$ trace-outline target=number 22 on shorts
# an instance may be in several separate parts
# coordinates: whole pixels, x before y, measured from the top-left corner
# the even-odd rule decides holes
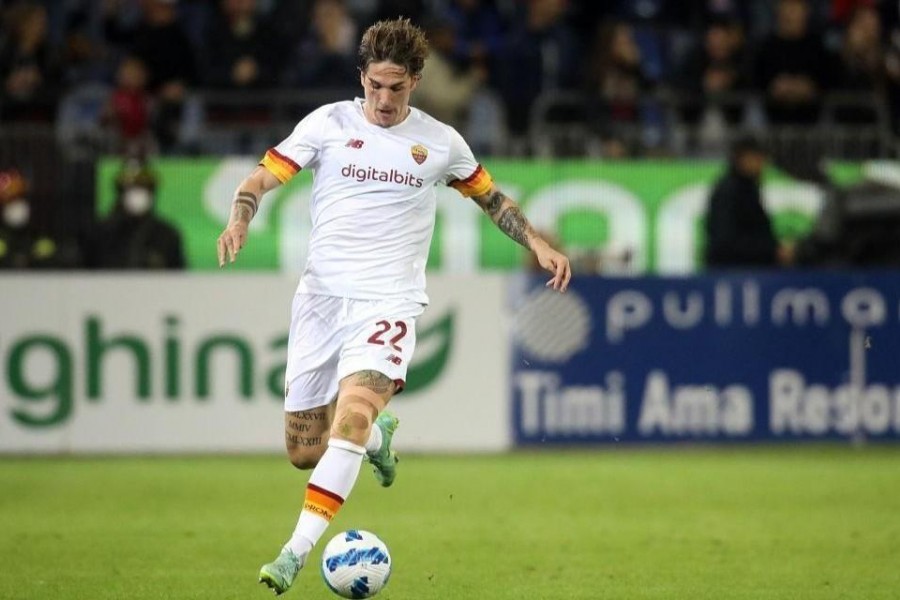
[[[371,344],[382,345],[387,345],[397,351],[403,351],[399,343],[406,335],[408,330],[406,323],[398,320],[392,324],[386,320],[381,320],[374,324],[379,329],[368,338],[367,342]],[[383,337],[389,334],[393,334],[386,342]]]

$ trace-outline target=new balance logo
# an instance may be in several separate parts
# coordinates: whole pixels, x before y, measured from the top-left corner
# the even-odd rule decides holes
[[[387,357],[387,360],[391,362],[396,365],[400,365],[402,363],[402,359],[398,356],[392,354]]]
[[[362,148],[364,144],[364,140],[355,139],[351,139],[346,143],[345,147],[349,147],[351,148],[358,149]]]

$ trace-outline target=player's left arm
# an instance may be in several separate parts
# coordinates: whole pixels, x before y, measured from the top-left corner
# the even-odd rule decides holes
[[[565,292],[571,278],[571,268],[568,257],[551,247],[535,230],[522,212],[518,204],[493,184],[486,193],[472,196],[472,198],[492,220],[498,228],[509,237],[534,253],[541,267],[554,275],[545,285],[559,291]]]

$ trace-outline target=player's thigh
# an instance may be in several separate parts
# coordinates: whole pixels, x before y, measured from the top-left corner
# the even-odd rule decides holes
[[[341,334],[343,307],[340,299],[306,294],[298,294],[294,297],[288,342],[285,378],[285,437],[286,449],[291,462],[298,468],[305,469],[314,467],[324,452],[328,441],[328,435],[334,411],[333,403],[338,391],[337,367],[342,338]]]
[[[346,341],[340,353],[337,370],[341,392],[351,385],[370,389],[381,397],[386,404],[392,395],[401,391],[405,385],[408,367],[412,359],[416,344],[416,321],[425,308],[418,303],[403,301],[388,302],[361,302],[354,305],[354,321],[348,329]]]
[[[344,376],[340,381],[339,386],[340,390],[337,403],[341,403],[341,398],[352,394],[354,389],[361,389],[366,390],[366,397],[371,398],[370,402],[379,413],[399,390],[397,381],[390,376],[374,369],[364,369]]]
[[[290,413],[315,409],[330,404],[338,391],[338,377],[337,370],[342,341],[342,299],[304,294],[297,294],[294,299],[288,341],[285,381],[285,411]]]
[[[286,411],[284,417],[285,441],[287,453],[294,466],[303,469],[313,468],[326,450],[335,409],[335,402],[326,405],[304,410],[292,411]]]
[[[348,330],[348,339],[341,351],[338,369],[340,391],[331,435],[361,445],[365,443],[372,425],[379,412],[383,410],[394,394],[402,390],[415,346],[415,332],[416,318],[422,311],[422,305],[406,302],[361,302],[354,305],[351,312],[354,318]]]

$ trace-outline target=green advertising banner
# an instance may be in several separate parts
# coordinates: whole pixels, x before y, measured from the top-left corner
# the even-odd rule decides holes
[[[629,162],[492,160],[484,164],[502,189],[518,201],[537,228],[554,238],[574,256],[601,256],[605,272],[678,274],[698,271],[703,241],[702,219],[709,190],[724,169],[722,162],[644,161]],[[215,241],[226,222],[234,190],[243,177],[253,169],[258,159],[252,157],[161,159],[152,164],[159,177],[157,212],[182,230],[189,266],[199,270],[216,268]],[[454,189],[439,187],[437,220],[429,261],[429,270],[437,272],[468,273],[484,270],[508,270],[523,266],[526,253],[497,230],[472,202],[461,197]],[[234,269],[302,271],[310,227],[308,207],[312,176],[304,173],[266,196],[251,227],[250,241]],[[778,236],[793,240],[809,232],[822,206],[823,194],[817,186],[792,180],[772,168],[765,177],[764,196],[767,210],[773,215]],[[121,163],[110,158],[100,162],[98,176],[98,210],[108,211],[114,199],[114,179]],[[859,179],[863,165],[842,165],[832,169],[833,177],[843,183]]]
[[[0,274],[0,382],[0,453],[151,452],[283,452],[283,421],[287,340],[296,276],[282,273],[179,274],[126,272],[110,274]],[[429,279],[430,307],[416,322],[417,349],[407,372],[407,388],[390,404],[409,432],[396,441],[405,449],[419,452],[500,451],[512,445],[507,396],[510,346],[504,325],[509,277],[496,273],[461,276],[436,274]]]

